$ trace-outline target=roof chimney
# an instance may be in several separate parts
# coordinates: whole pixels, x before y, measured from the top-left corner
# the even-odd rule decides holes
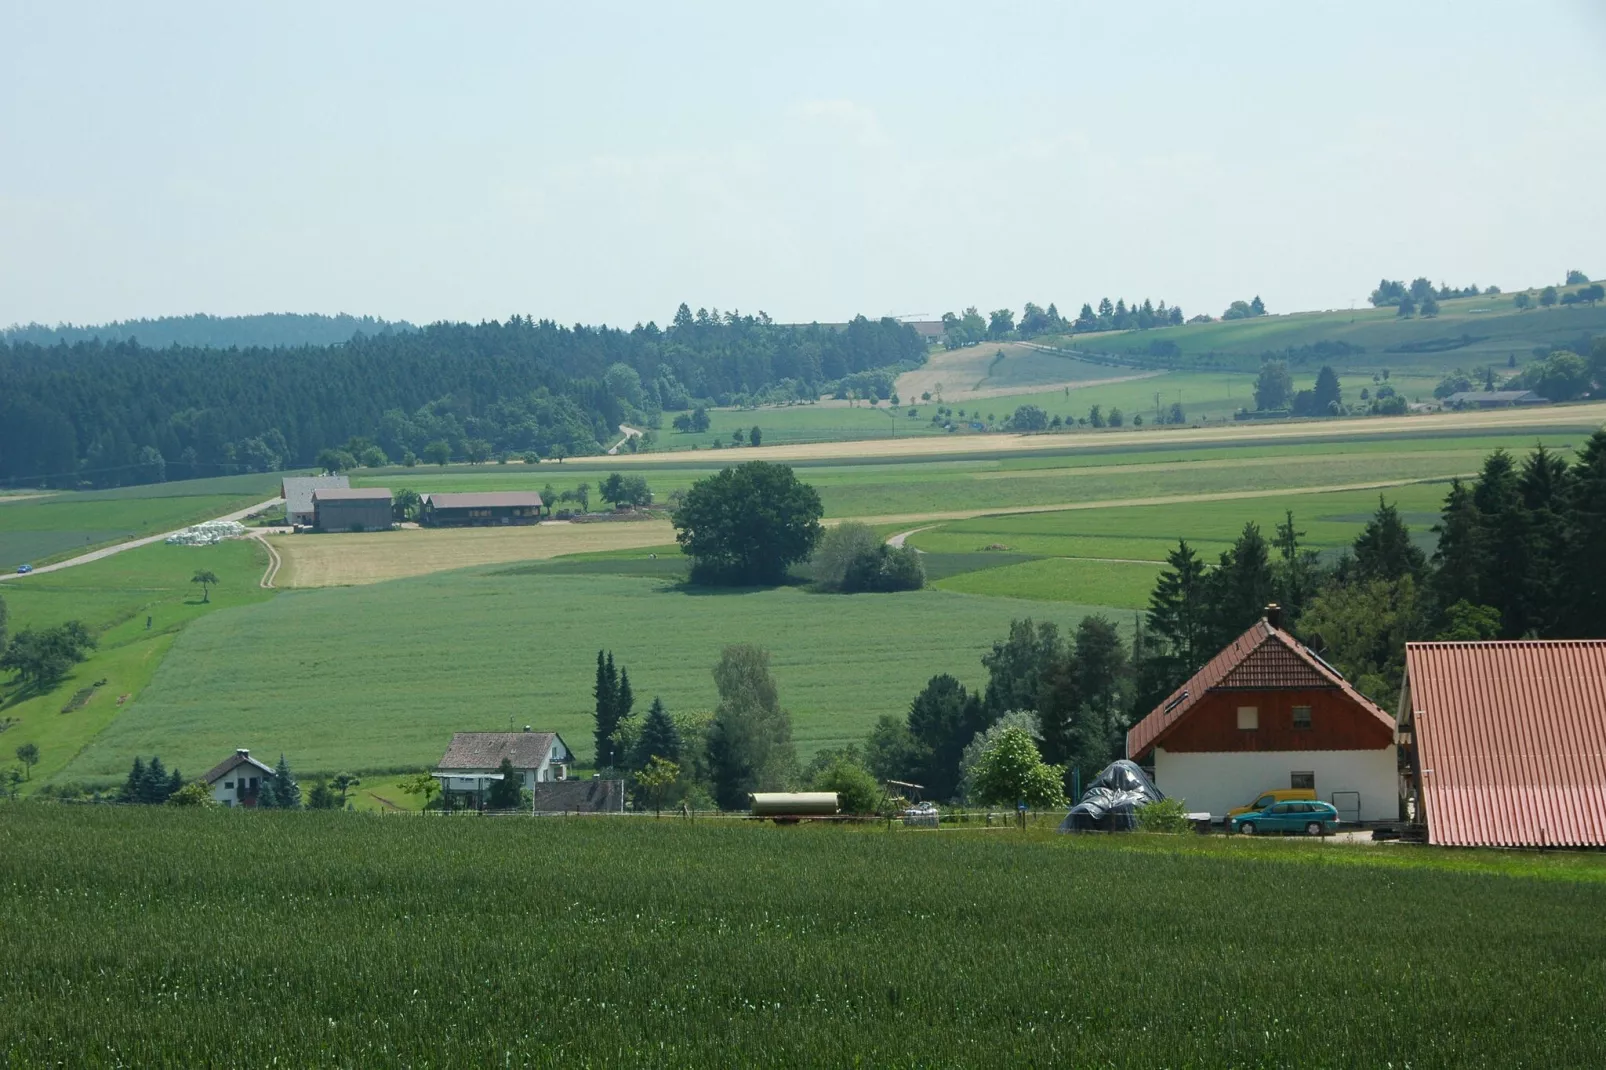
[[[1264,617],[1267,623],[1274,628],[1281,629],[1283,626],[1283,614],[1282,607],[1276,603],[1271,603],[1266,606],[1264,612]]]

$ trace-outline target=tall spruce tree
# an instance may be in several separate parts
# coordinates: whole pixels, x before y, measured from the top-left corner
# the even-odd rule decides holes
[[[1550,451],[1541,444],[1523,462],[1518,480],[1518,489],[1526,512],[1530,537],[1529,581],[1526,600],[1527,627],[1541,635],[1553,635],[1566,615],[1567,594],[1563,586],[1567,579],[1568,545],[1569,530],[1565,520],[1570,504],[1569,490],[1572,474],[1564,457]]]
[[[164,801],[168,780],[168,775],[158,755],[153,757],[146,767],[143,780],[140,785],[138,801],[148,805],[159,804]]]
[[[274,785],[278,808],[287,809],[302,809],[302,795],[298,784],[292,775],[285,756],[282,752],[273,777]]]
[[[1426,557],[1422,550],[1411,542],[1408,526],[1402,521],[1396,508],[1379,495],[1379,506],[1372,518],[1353,542],[1353,568],[1356,580],[1363,583],[1378,580],[1396,581],[1408,575],[1415,579],[1420,578],[1426,567]]]
[[[644,719],[637,742],[633,765],[637,769],[644,769],[655,756],[679,764],[683,745],[679,731],[659,697],[655,696]]]
[[[1273,543],[1278,552],[1278,560],[1275,566],[1276,582],[1276,596],[1289,622],[1295,622],[1319,587],[1322,572],[1317,552],[1303,548],[1301,541],[1307,534],[1297,529],[1293,512],[1287,509],[1284,521],[1277,526]]]
[[[1154,671],[1152,689],[1164,694],[1196,672],[1207,656],[1209,602],[1206,566],[1185,540],[1180,540],[1177,548],[1167,555],[1167,568],[1160,573],[1150,599],[1147,618],[1151,642],[1159,648],[1149,662]]]
[[[1568,495],[1563,589],[1568,593],[1562,632],[1569,637],[1606,638],[1606,493],[1606,430],[1596,431],[1577,455]],[[1597,346],[1598,353],[1606,343],[1603,339]]]
[[[595,713],[594,730],[595,764],[599,769],[613,765],[614,760],[613,749],[620,720],[619,711],[619,681],[611,652],[599,650],[597,657],[596,680],[594,685]]]
[[[1506,451],[1498,449],[1486,459],[1473,493],[1473,500],[1478,512],[1479,541],[1484,551],[1481,562],[1482,601],[1501,613],[1501,638],[1521,638],[1530,627],[1530,588],[1533,550],[1531,525],[1523,505],[1514,462]]]
[[[1440,523],[1432,528],[1439,539],[1432,559],[1434,567],[1432,585],[1438,603],[1445,608],[1462,602],[1476,606],[1482,602],[1483,555],[1478,512],[1471,490],[1458,478],[1453,480],[1442,510]]]
[[[131,770],[119,795],[120,801],[127,803],[138,803],[143,801],[141,796],[145,788],[146,780],[146,771],[143,759],[136,755]]]
[[[1269,548],[1256,523],[1248,522],[1233,547],[1222,553],[1217,569],[1210,574],[1206,584],[1209,606],[1209,641],[1202,655],[1201,664],[1260,618],[1274,594],[1274,577],[1271,569]]]
[[[919,767],[903,774],[916,776],[931,799],[946,800],[956,797],[959,787],[960,761],[965,746],[992,721],[978,695],[970,693],[951,674],[933,676],[912,701],[906,717],[907,732],[913,741]]]

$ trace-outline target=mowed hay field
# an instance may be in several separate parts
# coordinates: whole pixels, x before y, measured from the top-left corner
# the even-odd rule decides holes
[[[674,530],[667,520],[580,523],[551,522],[527,526],[431,529],[409,528],[388,532],[271,536],[271,542],[285,560],[275,585],[282,587],[318,587],[372,583],[479,565],[545,559],[567,554],[640,548],[674,542]]]
[[[1606,1044],[1599,994],[1606,989],[1606,884],[1600,859],[1234,838],[1058,836],[1048,832],[785,828],[734,821],[384,818],[344,813],[251,813],[19,805],[0,824],[0,941],[8,982],[0,1044],[15,1065],[665,1066],[1589,1067]]]
[[[1035,616],[1069,627],[1102,607],[1037,603],[932,590],[891,595],[824,595],[797,588],[727,591],[682,587],[674,573],[681,561],[603,560],[583,571],[563,563],[453,572],[351,588],[283,592],[261,606],[216,613],[186,629],[143,694],[81,753],[59,779],[94,783],[122,777],[133,754],[160,753],[169,765],[202,769],[238,747],[291,756],[299,769],[328,772],[417,769],[438,761],[453,731],[535,727],[559,731],[584,758],[591,756],[595,656],[605,647],[629,670],[640,712],[659,694],[673,713],[713,710],[717,698],[711,672],[725,644],[756,643],[770,650],[783,704],[792,712],[795,740],[804,759],[821,747],[860,741],[880,714],[901,713],[930,676],[949,671],[973,686],[986,679],[979,657],[1016,617]]]

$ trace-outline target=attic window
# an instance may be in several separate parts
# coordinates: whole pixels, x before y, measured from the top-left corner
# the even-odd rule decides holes
[[[1237,707],[1237,725],[1239,730],[1248,731],[1258,730],[1258,707],[1248,706]]]
[[[1312,726],[1312,716],[1311,707],[1307,705],[1297,705],[1292,708],[1292,721],[1294,730],[1309,730]]]

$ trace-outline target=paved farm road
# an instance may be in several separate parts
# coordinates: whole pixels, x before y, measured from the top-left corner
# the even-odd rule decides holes
[[[63,561],[35,568],[29,575],[40,575],[95,561],[131,549],[165,540],[168,536],[185,529],[181,528],[159,534],[109,546]],[[282,502],[282,498],[276,497],[214,519],[225,521],[239,521],[250,515]],[[25,579],[25,576],[8,576],[3,579]]]

